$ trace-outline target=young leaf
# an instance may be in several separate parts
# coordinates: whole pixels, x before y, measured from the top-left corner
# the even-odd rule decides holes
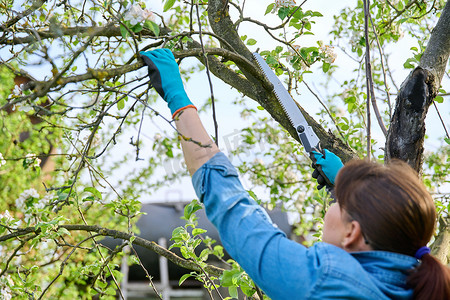
[[[282,20],[288,16],[290,12],[290,8],[286,7],[281,7],[278,11],[278,15]]]
[[[164,3],[163,11],[165,12],[171,8],[172,8],[173,4],[174,6],[175,0],[167,0],[165,4]]]
[[[123,38],[126,38],[129,34],[129,33],[126,28],[122,25],[120,25],[120,31]]]
[[[190,273],[186,274],[185,274],[180,278],[179,282],[179,286],[181,286],[184,281],[188,278],[192,276],[194,276]]]
[[[145,27],[149,29],[154,33],[156,37],[158,37],[160,32],[160,27],[155,23],[149,20],[146,20],[144,26],[145,24]]]
[[[207,232],[207,230],[199,228],[195,228],[194,230],[193,228],[192,235],[194,236],[198,236],[196,235],[202,234]]]
[[[266,15],[272,11],[275,4],[276,3],[272,3],[268,5],[266,9],[265,14]]]
[[[228,288],[229,293],[231,297],[237,299],[238,297],[237,287],[233,286],[232,286]]]
[[[439,103],[443,103],[444,99],[442,96],[439,96],[435,97],[434,101],[435,101]]]
[[[256,40],[251,38],[252,39],[248,39],[247,41],[247,45],[254,45],[258,42]]]
[[[102,199],[102,195],[96,188],[92,187],[86,187],[84,190],[84,192],[88,192],[92,194],[97,198],[101,200]]]

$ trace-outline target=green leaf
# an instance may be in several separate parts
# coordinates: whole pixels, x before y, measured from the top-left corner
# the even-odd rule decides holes
[[[305,22],[304,27],[306,28],[304,29],[311,30],[311,23],[309,22]]]
[[[265,109],[261,106],[257,106],[257,109],[259,110],[263,110]]]
[[[439,103],[443,103],[444,99],[442,96],[439,96],[435,97],[434,101],[435,101]]]
[[[65,228],[61,227],[59,228],[58,229],[58,233],[61,235],[70,235],[70,232]]]
[[[283,51],[283,47],[279,46],[276,46],[275,51],[277,53],[281,53]]]
[[[267,64],[271,65],[272,64],[276,64],[277,62],[277,60],[272,56],[267,56],[266,60]]]
[[[288,16],[290,12],[290,8],[286,7],[281,7],[278,11],[278,15],[282,20]]]
[[[175,2],[175,0],[167,0],[165,4],[164,3],[163,11],[165,12],[171,8],[172,8]]]
[[[188,278],[192,276],[194,276],[190,273],[186,274],[185,274],[180,278],[179,282],[179,286],[181,286],[184,281]]]
[[[305,16],[302,10],[302,8],[300,8],[296,10],[293,16],[293,17],[297,19],[301,19]]]
[[[266,15],[272,11],[275,4],[276,3],[272,3],[268,5],[266,9],[265,14]]]
[[[184,209],[184,218],[187,220],[189,220],[192,214],[199,210],[200,209],[202,209],[202,207],[198,202],[197,200],[193,200],[192,202],[187,205]]]
[[[149,20],[146,20],[144,24],[144,26],[150,30],[154,33],[156,37],[158,37],[160,32],[160,27],[155,23]]]
[[[88,192],[92,194],[97,198],[101,200],[102,199],[102,195],[96,188],[92,187],[86,187],[84,190],[84,192]]]
[[[121,99],[121,100],[117,102],[117,109],[120,110],[124,108],[125,104],[125,103],[124,99]]]
[[[120,25],[120,31],[123,38],[128,38],[126,37],[130,35],[126,28],[124,27],[126,26]]]
[[[198,236],[196,235],[202,234],[207,232],[207,230],[200,228],[195,228],[194,230],[193,228],[192,235],[194,236]]]
[[[238,296],[237,288],[238,287],[232,286],[228,288],[229,293],[232,298],[236,298],[237,300]]]
[[[329,63],[324,62],[322,68],[323,72],[326,73],[328,72],[331,66],[331,64]]]
[[[258,42],[254,39],[251,38],[247,40],[247,45],[251,45],[249,46],[254,45]]]
[[[444,141],[448,144],[450,145],[450,138],[444,138]]]
[[[135,33],[137,33],[143,30],[143,26],[139,23],[138,23],[132,27],[131,30]]]

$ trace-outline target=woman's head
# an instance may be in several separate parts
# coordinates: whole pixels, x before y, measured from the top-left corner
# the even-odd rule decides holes
[[[347,163],[340,171],[336,179],[335,194],[341,210],[345,211],[350,219],[358,222],[365,239],[372,249],[390,251],[413,256],[419,248],[426,245],[433,236],[436,219],[436,213],[434,203],[430,195],[414,170],[405,163],[400,161],[394,161],[388,165],[384,165],[358,160]]]
[[[344,228],[344,240],[352,233],[359,236],[359,249],[365,249],[362,240],[368,249],[389,251],[414,256],[417,250],[426,245],[430,240],[433,234],[436,220],[436,213],[434,203],[430,195],[414,170],[405,163],[400,161],[395,161],[387,165],[382,165],[365,161],[351,161],[340,170],[335,181],[335,193],[338,204],[327,218],[340,215],[342,223],[340,228]],[[416,269],[412,270],[407,282],[410,287],[414,289],[414,299],[419,300],[450,299],[450,269],[442,264],[428,253],[421,258],[422,263]],[[339,212],[335,211],[339,206]]]

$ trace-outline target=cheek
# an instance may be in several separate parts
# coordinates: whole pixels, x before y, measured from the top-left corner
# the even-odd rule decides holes
[[[341,236],[342,226],[341,216],[339,207],[335,205],[332,205],[327,212],[324,218],[323,237],[323,241],[340,247]]]

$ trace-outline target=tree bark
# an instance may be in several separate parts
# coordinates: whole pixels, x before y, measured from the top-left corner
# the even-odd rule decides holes
[[[447,2],[439,20],[432,32],[429,42],[421,58],[419,66],[411,72],[407,79],[403,82],[399,92],[394,113],[391,122],[386,142],[385,153],[385,162],[387,163],[394,158],[404,160],[420,174],[422,170],[425,132],[425,120],[429,107],[437,94],[445,71],[450,53],[450,2]]]

